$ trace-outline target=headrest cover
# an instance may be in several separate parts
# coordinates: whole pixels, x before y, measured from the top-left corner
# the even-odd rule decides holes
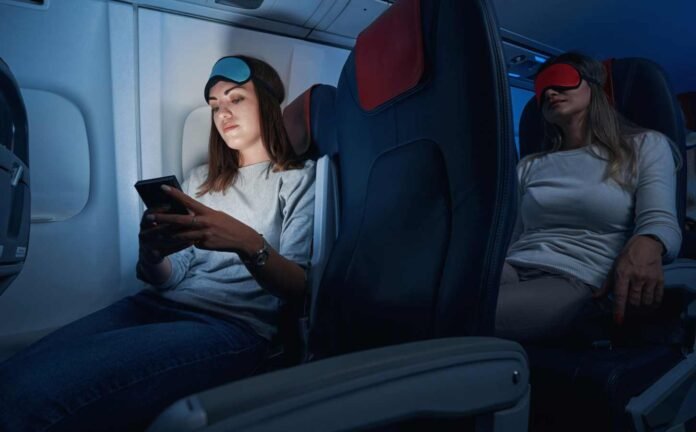
[[[688,92],[678,95],[678,99],[680,103],[682,110],[684,114],[685,124],[686,128],[696,132],[696,92]]]
[[[283,121],[291,144],[296,154],[301,155],[305,154],[310,148],[312,140],[311,133],[310,117],[311,95],[314,86],[312,86],[287,105],[283,112]]]
[[[402,0],[395,3],[373,23],[358,36],[355,48],[355,64],[359,103],[364,110],[372,110],[402,94],[418,84],[424,72],[424,55],[420,0]]]

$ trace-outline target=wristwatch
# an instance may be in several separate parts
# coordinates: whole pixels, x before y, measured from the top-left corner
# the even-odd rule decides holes
[[[269,254],[269,250],[270,246],[262,234],[258,234],[261,236],[263,243],[262,248],[249,257],[248,261],[243,259],[244,264],[251,265],[258,267],[264,266],[268,258]]]

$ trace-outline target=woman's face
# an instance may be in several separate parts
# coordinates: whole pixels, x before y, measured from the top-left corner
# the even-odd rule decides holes
[[[259,105],[253,82],[249,81],[242,85],[227,81],[219,81],[210,90],[208,102],[213,113],[214,123],[219,133],[229,148],[245,153],[250,150],[260,150],[258,146],[263,147],[260,124]]]
[[[587,82],[583,79],[579,87],[574,89],[564,90],[556,90],[552,88],[547,89],[543,94],[542,107],[542,112],[545,119],[549,122],[560,126],[579,115],[585,116],[590,103],[591,95],[591,89]]]

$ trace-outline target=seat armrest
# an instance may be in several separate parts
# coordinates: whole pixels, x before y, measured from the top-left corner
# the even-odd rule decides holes
[[[670,289],[673,287],[678,287],[687,291],[696,297],[696,260],[680,258],[665,266],[664,267],[665,288]]]
[[[676,290],[681,291],[687,303],[685,312],[686,318],[692,321],[696,320],[696,260],[682,258],[676,260],[671,264],[664,266],[665,290]]]
[[[681,258],[664,267],[665,299],[672,292],[681,298],[683,306],[682,316],[684,320],[685,337],[684,338],[685,343],[684,347],[686,352],[693,352],[694,348],[694,338],[696,334],[696,260]]]
[[[696,354],[692,353],[661,377],[640,395],[632,398],[625,408],[633,423],[633,430],[640,432],[656,430],[692,430],[688,425],[693,425],[696,418]]]
[[[526,354],[518,343],[494,338],[469,337],[428,340],[343,355],[235,382],[182,399],[167,409],[151,426],[150,432],[193,430],[219,431],[226,430],[317,430],[326,431],[351,430],[372,425],[382,425],[410,418],[451,417],[465,417],[483,413],[499,412],[492,417],[497,426],[495,430],[526,430],[528,411],[529,377]],[[197,425],[190,425],[193,417],[199,420]],[[182,429],[183,424],[189,424],[192,429]]]
[[[310,311],[314,309],[314,298],[318,289],[321,279],[338,232],[338,214],[337,207],[338,203],[336,170],[334,164],[328,156],[324,155],[317,160],[316,167],[315,194],[313,247],[311,263],[309,287],[312,297]]]

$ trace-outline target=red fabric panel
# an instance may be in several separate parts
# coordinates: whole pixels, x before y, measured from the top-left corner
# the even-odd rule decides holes
[[[685,117],[685,126],[691,130],[696,131],[696,92],[689,92],[678,95],[678,99]]]
[[[400,95],[417,85],[424,73],[424,58],[420,0],[399,0],[358,36],[355,48],[355,63],[358,94],[361,107],[365,110],[371,110]]]
[[[307,90],[303,93],[304,115],[304,121],[306,130],[307,138],[307,143],[308,149],[311,144],[312,140],[311,131],[312,130],[311,125],[311,96],[312,90],[316,84],[313,85]]]
[[[311,143],[310,111],[311,103],[311,92],[314,86],[312,86],[287,105],[283,111],[283,122],[292,146],[296,154],[301,155],[305,153],[310,149]]]
[[[604,88],[604,90],[607,95],[609,102],[613,105],[615,105],[614,90],[612,71],[613,58],[610,58],[603,61],[603,62],[607,76]]]

